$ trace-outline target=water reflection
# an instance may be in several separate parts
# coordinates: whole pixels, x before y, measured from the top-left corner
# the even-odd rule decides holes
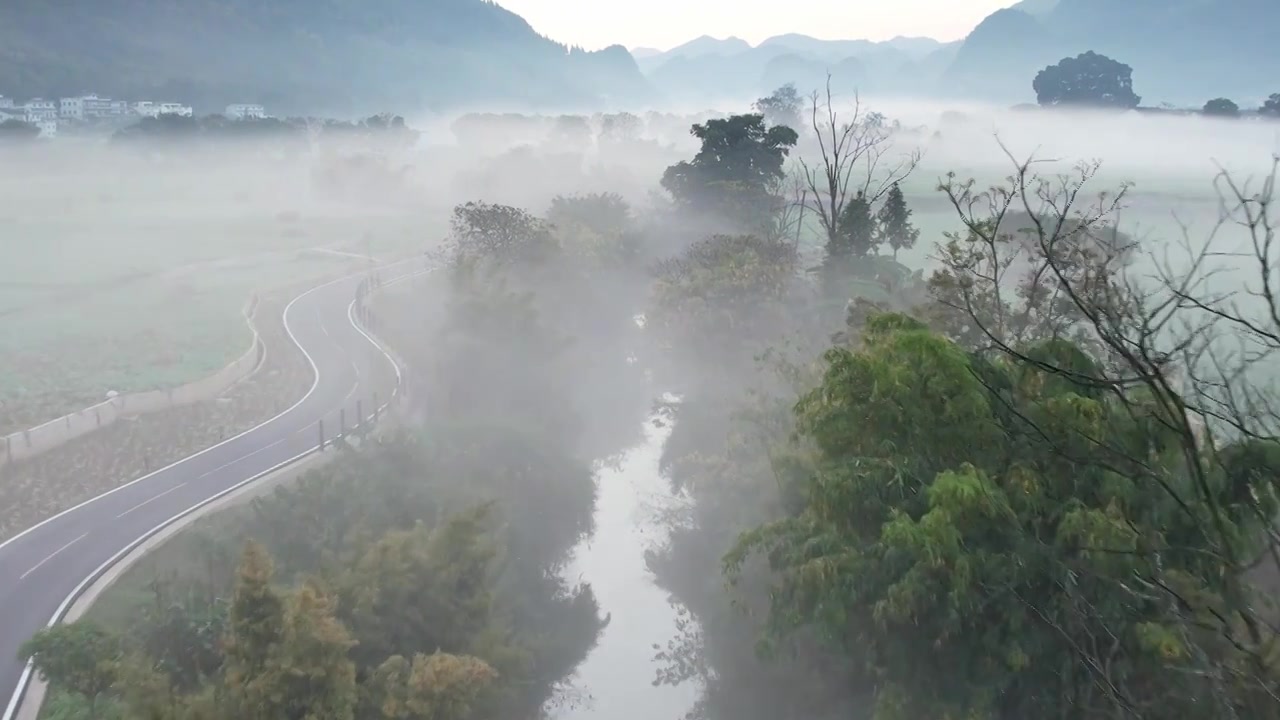
[[[645,442],[628,452],[617,466],[599,469],[595,535],[578,547],[566,575],[590,583],[603,610],[611,619],[597,646],[579,668],[574,685],[584,698],[554,713],[561,720],[604,718],[611,720],[678,720],[692,708],[699,689],[693,685],[655,687],[652,683],[658,668],[653,659],[655,643],[664,646],[676,633],[676,614],[666,592],[654,585],[644,559],[645,550],[665,539],[665,531],[654,517],[655,511],[675,503],[668,484],[658,472],[662,447],[671,431],[670,423],[653,416],[645,424]]]

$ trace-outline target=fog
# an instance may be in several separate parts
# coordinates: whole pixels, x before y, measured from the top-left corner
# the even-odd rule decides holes
[[[408,116],[413,135],[374,130],[346,135],[294,132],[232,140],[202,135],[115,140],[72,136],[0,148],[0,369],[0,427],[17,433],[118,393],[173,387],[210,375],[243,353],[251,334],[240,311],[251,296],[270,310],[255,317],[269,353],[295,354],[278,319],[286,301],[325,280],[408,258],[425,274],[372,296],[373,330],[403,364],[405,389],[379,441],[351,450],[332,477],[359,484],[360,512],[320,504],[309,519],[282,521],[267,545],[282,584],[315,573],[338,598],[336,613],[361,644],[354,674],[363,683],[389,654],[411,655],[402,638],[363,615],[399,602],[359,592],[426,567],[445,577],[466,553],[433,555],[447,540],[377,539],[389,530],[437,529],[475,504],[494,500],[496,519],[475,536],[497,548],[481,565],[486,599],[458,610],[441,587],[407,589],[403,636],[438,642],[414,651],[476,656],[498,668],[493,693],[466,696],[493,717],[640,718],[761,718],[801,706],[804,717],[836,717],[867,698],[840,685],[845,666],[809,637],[777,671],[753,652],[771,598],[763,565],[751,565],[732,603],[720,563],[738,535],[793,510],[799,501],[771,471],[763,448],[787,435],[797,382],[815,383],[814,366],[845,323],[853,289],[827,297],[805,265],[780,280],[736,281],[707,291],[717,253],[698,244],[711,236],[747,234],[738,218],[674,199],[660,184],[664,171],[699,152],[689,125],[750,110],[746,104],[696,112],[653,112],[633,117]],[[892,125],[886,158],[920,151],[920,164],[901,184],[921,237],[896,260],[926,277],[939,268],[936,246],[964,226],[937,185],[950,171],[983,187],[1003,182],[1018,161],[1036,157],[1046,177],[1091,159],[1103,163],[1085,195],[1134,184],[1114,223],[1137,240],[1144,257],[1162,256],[1182,236],[1205,240],[1222,218],[1215,174],[1262,181],[1280,147],[1277,123],[1134,113],[1074,113],[867,99],[859,109],[883,114]],[[127,448],[89,450],[70,442],[88,481],[50,492],[56,473],[19,462],[0,466],[0,484],[46,491],[0,496],[38,520],[128,477]],[[821,165],[820,140],[804,126],[785,171]],[[826,239],[812,216],[787,234],[804,257],[820,255]],[[1252,283],[1246,260],[1219,264],[1221,288]],[[305,561],[305,528],[334,522],[322,531],[323,560]],[[207,579],[211,596],[231,597],[233,561]],[[270,526],[260,518],[222,532],[229,547]],[[376,575],[386,557],[420,551],[428,561]],[[286,398],[234,417],[248,428],[292,402]],[[788,380],[761,358],[772,351],[804,370]],[[306,367],[294,356],[293,365],[270,366],[279,387]],[[1214,240],[1234,252],[1249,238],[1236,226]],[[851,98],[835,98],[840,118],[855,118]],[[271,512],[311,505],[301,494]],[[744,411],[760,422],[746,430],[735,423]]]

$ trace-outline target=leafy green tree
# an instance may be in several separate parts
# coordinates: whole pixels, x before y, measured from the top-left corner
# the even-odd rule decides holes
[[[99,700],[116,682],[120,675],[122,660],[122,646],[119,638],[94,624],[82,621],[68,624],[58,624],[37,633],[20,647],[19,657],[32,663],[43,679],[52,684],[83,696],[88,704],[88,716],[90,720],[98,719]]]
[[[1274,117],[1280,117],[1280,93],[1276,93],[1269,96],[1260,109],[1260,113],[1265,116]]]
[[[366,684],[367,701],[380,717],[389,720],[464,720],[469,717],[478,697],[489,689],[498,676],[496,671],[484,661],[474,657],[436,652],[430,655],[416,654],[411,662],[400,656],[393,656],[378,667]]]
[[[859,191],[854,198],[845,204],[838,226],[839,232],[834,243],[827,248],[828,257],[843,259],[859,257],[874,253],[878,241],[876,223],[870,202],[865,194]]]
[[[639,237],[635,229],[630,207],[622,197],[615,193],[592,193],[583,195],[554,197],[545,218],[567,252],[591,262],[613,267],[624,267],[637,257]]]
[[[692,161],[683,161],[666,169],[661,182],[679,206],[710,213],[748,229],[767,228],[782,203],[777,187],[785,176],[783,163],[798,140],[797,131],[785,126],[768,126],[761,114],[747,114],[712,120],[692,126],[692,134],[701,141],[701,148]]]
[[[894,183],[886,194],[884,203],[877,214],[877,231],[879,241],[892,249],[895,260],[899,251],[913,248],[921,232],[911,224],[912,210],[907,206],[904,195],[898,183]]]
[[[753,103],[753,108],[757,113],[761,114],[769,125],[778,126],[786,126],[798,131],[802,126],[800,112],[803,105],[803,99],[798,92],[794,83],[788,83],[773,91],[770,95],[760,98]]]
[[[1032,85],[1041,106],[1073,106],[1127,109],[1137,107],[1142,99],[1133,92],[1132,68],[1103,55],[1090,51],[1073,58],[1065,58],[1057,64],[1046,67],[1037,74]]]
[[[224,645],[225,662],[224,682],[238,706],[251,717],[265,719],[271,717],[269,699],[276,691],[272,678],[267,676],[267,670],[281,642],[284,632],[285,602],[272,585],[274,570],[271,557],[258,542],[249,541],[244,548],[237,574],[236,585],[229,610],[229,629]]]
[[[260,688],[265,691],[252,707],[252,711],[263,711],[260,717],[296,720],[352,720],[357,700],[355,665],[346,655],[355,644],[347,630],[335,617],[335,601],[316,584],[308,582],[291,594],[286,609],[280,642],[264,670],[264,678],[272,681]]]
[[[346,579],[347,614],[358,645],[353,653],[362,667],[374,667],[392,655],[408,657],[426,648],[465,653],[473,649],[470,643],[486,628],[493,599],[493,566],[497,550],[489,532],[490,507],[486,506],[453,518],[435,532],[421,526],[411,531],[393,531],[369,548]]]
[[[492,262],[501,266],[542,261],[559,251],[545,222],[525,210],[510,206],[477,202],[469,202],[454,207],[451,220],[451,233],[446,246],[449,261],[456,266],[478,260]]]
[[[715,370],[699,382],[710,383],[746,363],[751,363],[755,353],[762,350],[784,330],[786,303],[794,290],[798,267],[798,255],[795,247],[787,243],[751,235],[716,235],[696,243],[680,256],[659,262],[655,268],[656,279],[652,303],[646,318],[646,327],[678,356],[700,359]]]
[[[1240,114],[1240,108],[1236,103],[1226,98],[1218,98],[1208,101],[1204,106],[1202,111],[1204,115],[1220,117],[1238,117]]]
[[[968,717],[1110,717],[1122,709],[1143,716],[1195,716],[1196,699],[1211,691],[1212,682],[1193,679],[1200,662],[1185,625],[1166,603],[1130,585],[1137,578],[1174,584],[1187,596],[1210,597],[1222,591],[1224,582],[1199,530],[1157,485],[1145,481],[1136,463],[1158,461],[1175,483],[1185,459],[1165,426],[1134,421],[1126,404],[1150,402],[1138,395],[1122,401],[1026,362],[992,361],[970,354],[906,316],[882,315],[871,318],[857,345],[829,349],[823,382],[796,405],[798,436],[812,459],[791,469],[805,501],[799,513],[746,534],[725,562],[736,573],[748,555],[760,550],[782,579],[773,594],[770,631],[776,642],[806,628],[865,663],[869,674],[854,671],[849,683],[876,688],[873,718]],[[1029,357],[1088,372],[1092,359],[1060,340],[1027,349]],[[1089,436],[1113,437],[1130,453],[1127,467],[1118,457],[1100,458]],[[1228,483],[1215,484],[1221,502],[1230,494]]]

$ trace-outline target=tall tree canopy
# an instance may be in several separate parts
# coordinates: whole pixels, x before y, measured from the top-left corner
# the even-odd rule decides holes
[[[753,105],[753,109],[762,115],[767,123],[776,126],[780,125],[799,130],[801,125],[800,113],[804,100],[798,92],[794,83],[787,83],[773,91],[770,95],[757,99]]]
[[[1036,75],[1032,85],[1041,106],[1076,106],[1118,108],[1124,109],[1137,107],[1142,98],[1133,91],[1132,67],[1095,52],[1089,51],[1073,58],[1065,58],[1057,64],[1046,67]]]
[[[701,141],[701,148],[692,161],[683,161],[667,168],[660,183],[682,207],[713,213],[726,220],[743,222],[749,229],[761,228],[770,222],[780,202],[776,188],[785,175],[783,165],[791,149],[798,141],[797,131],[785,126],[768,126],[762,114],[745,114],[694,124],[690,132]]]

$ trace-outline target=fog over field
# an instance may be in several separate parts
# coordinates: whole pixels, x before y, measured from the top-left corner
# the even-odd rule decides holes
[[[397,398],[373,430],[331,439],[333,455],[248,502],[206,516],[125,572],[80,623],[40,634],[23,651],[51,681],[43,718],[578,718],[719,720],[1069,717],[1280,718],[1272,596],[1280,464],[1272,353],[1280,344],[1273,300],[1274,180],[1280,122],[1149,113],[1064,111],[821,96],[798,107],[798,128],[767,123],[743,105],[632,114],[407,116],[336,130],[274,121],[234,139],[193,121],[172,132],[0,146],[0,436],[24,431],[118,394],[174,389],[216,374],[262,344],[254,368],[189,406],[152,410],[0,467],[0,541],[103,492],[279,415],[307,391],[314,354],[337,352],[330,330],[357,322],[399,362]],[[312,286],[359,274],[361,296],[338,298],[308,351],[281,318],[290,302]],[[1080,163],[1100,162],[1064,217],[1043,202],[1064,194],[1010,178],[1030,158],[1030,171],[1067,189]],[[847,122],[868,149],[835,168],[837,204],[823,174]],[[54,663],[69,646],[100,653],[94,684]],[[1191,270],[1192,253],[1212,241],[1196,285],[1156,275]],[[359,397],[370,379],[356,361],[344,428]],[[1118,207],[1093,213],[1090,208],[1131,183]],[[990,186],[1006,188],[1007,212],[991,211]]]

